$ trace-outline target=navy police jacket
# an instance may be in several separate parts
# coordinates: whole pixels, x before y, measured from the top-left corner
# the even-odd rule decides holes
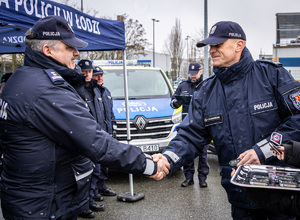
[[[90,109],[91,114],[92,114],[100,125],[101,128],[111,135],[113,134],[113,131],[116,127],[116,122],[115,117],[113,111],[113,104],[111,94],[109,90],[106,87],[102,86],[98,86],[96,80],[93,79],[85,84],[85,88],[87,89],[87,93],[85,95],[85,100],[87,103]]]
[[[97,88],[99,89],[101,95],[101,99],[99,99],[100,109],[101,107],[103,112],[104,112],[102,121],[104,122],[103,126],[108,133],[112,135],[114,130],[116,129],[116,122],[113,110],[113,102],[110,91],[105,87],[103,85],[99,86],[98,84]]]
[[[118,142],[102,129],[90,113],[85,103],[79,94],[69,83],[76,87],[83,86],[84,78],[80,73],[80,69],[72,70],[54,60],[47,57],[36,51],[26,48],[24,66],[19,67],[7,83],[0,97],[0,137],[3,154],[3,171],[1,175],[1,199],[2,211],[5,219],[55,219],[59,218],[64,219],[75,216],[88,207],[88,201],[89,181],[92,170],[91,160],[96,163],[125,172],[150,175],[157,171],[150,155],[143,154],[140,148]]]
[[[227,68],[214,68],[215,75],[214,75],[203,81],[198,91],[195,92],[190,104],[188,115],[184,121],[179,125],[179,129],[177,135],[170,143],[163,153],[171,163],[171,172],[177,170],[184,164],[193,160],[196,154],[197,150],[201,151],[204,146],[213,140],[219,160],[220,172],[222,179],[222,185],[226,189],[228,197],[230,203],[236,206],[248,208],[258,208],[247,202],[244,188],[233,186],[230,182],[232,168],[229,165],[229,161],[236,158],[242,153],[250,149],[254,149],[262,164],[277,164],[278,160],[272,156],[269,143],[278,144],[287,142],[290,140],[300,141],[300,84],[279,64],[264,60],[254,61],[249,51],[246,47],[243,51],[240,61]]]
[[[203,80],[203,74],[202,74],[198,82],[194,83],[188,77],[188,80],[179,84],[179,85],[172,97],[171,102],[171,104],[170,104],[172,108],[176,108],[173,104],[174,101],[176,101],[176,99],[175,95],[181,95],[192,96],[192,95],[196,90],[196,89]],[[188,112],[189,104],[183,104],[182,113],[184,116],[185,117]]]

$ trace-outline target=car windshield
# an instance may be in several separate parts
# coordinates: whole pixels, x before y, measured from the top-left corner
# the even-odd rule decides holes
[[[162,71],[151,69],[127,69],[128,75],[128,93],[129,99],[154,98],[171,98],[171,92],[167,82],[163,75]],[[111,94],[114,99],[125,99],[124,90],[124,78],[123,69],[110,69],[108,70],[104,70],[104,85],[110,90]]]

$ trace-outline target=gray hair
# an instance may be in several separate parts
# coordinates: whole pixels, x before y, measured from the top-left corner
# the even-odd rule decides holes
[[[33,50],[43,53],[43,46],[47,44],[48,46],[53,48],[55,51],[56,49],[57,51],[60,40],[49,40],[31,39],[25,39],[25,44]],[[25,36],[26,36],[31,34],[31,28],[26,31]]]

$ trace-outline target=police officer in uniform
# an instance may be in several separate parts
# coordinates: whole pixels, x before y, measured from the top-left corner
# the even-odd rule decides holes
[[[187,81],[181,83],[173,95],[171,101],[171,107],[175,109],[180,107],[182,104],[182,119],[184,119],[188,112],[189,102],[185,102],[185,104],[183,100],[177,100],[175,96],[179,96],[191,97],[193,93],[197,90],[200,84],[203,80],[202,68],[201,64],[197,63],[190,63],[188,72],[189,76]],[[201,188],[207,187],[207,181],[206,183],[207,176],[209,172],[209,167],[207,159],[207,155],[208,145],[206,145],[204,149],[199,153],[198,174],[199,184]],[[183,166],[183,171],[186,179],[182,182],[181,186],[184,187],[194,184],[193,176],[195,172],[194,161],[191,162]]]
[[[85,78],[80,72],[80,68],[75,67],[75,60],[79,53],[76,47],[83,48],[88,44],[76,38],[71,26],[64,18],[57,16],[49,16],[41,19],[26,33],[26,46],[24,64],[17,69],[7,82],[0,97],[0,139],[3,152],[3,171],[1,175],[1,200],[2,212],[5,219],[77,219],[77,215],[89,207],[88,198],[90,177],[93,170],[91,161],[125,172],[136,174],[153,175],[158,179],[169,173],[164,161],[153,162],[152,157],[143,153],[140,149],[134,146],[120,143],[100,128],[100,126],[90,113],[81,92],[77,93],[74,87],[83,87],[85,83]]]
[[[84,86],[85,90],[84,95],[84,99],[88,106],[91,113],[99,124],[103,123],[99,106],[99,101],[98,101],[101,97],[96,86],[97,86],[97,81],[92,79],[93,73],[93,66],[91,61],[86,59],[78,61],[78,65],[81,69],[82,74],[85,76],[85,80],[86,82]],[[79,216],[85,218],[92,218],[95,216],[94,212],[104,211],[105,208],[103,204],[99,205],[95,201],[103,201],[103,197],[101,196],[94,198],[97,194],[97,183],[99,180],[100,172],[101,172],[99,163],[95,163],[93,166],[93,172],[91,178],[89,194],[89,209],[84,210]]]
[[[98,104],[100,113],[101,121],[100,125],[102,129],[109,133],[109,134],[115,138],[116,134],[116,129],[117,127],[115,118],[113,110],[113,103],[110,91],[105,87],[103,85],[104,79],[103,75],[103,71],[99,66],[95,66],[93,69],[93,80],[96,81],[96,86],[99,92]],[[105,181],[106,179],[107,181],[109,168],[104,166],[100,166],[100,171],[98,176],[99,180],[97,183],[97,188],[100,194],[96,195],[96,197],[105,196],[116,196],[116,192],[112,190],[106,185]]]
[[[291,140],[300,141],[300,106],[297,101],[300,96],[300,85],[280,63],[264,60],[254,61],[246,45],[246,36],[239,24],[229,21],[222,21],[217,23],[212,27],[208,38],[196,44],[200,47],[210,45],[210,53],[213,64],[214,75],[204,80],[199,89],[195,92],[190,104],[188,114],[183,122],[179,126],[177,135],[164,150],[162,155],[158,154],[153,156],[155,160],[168,160],[171,166],[171,173],[179,169],[183,165],[193,160],[200,150],[213,139],[218,157],[221,177],[221,184],[225,189],[232,207],[231,211],[232,218],[237,220],[244,219],[294,219],[296,218],[276,212],[270,212],[246,200],[246,189],[230,183],[232,167],[228,164],[232,160],[238,158],[243,159],[236,165],[249,164],[267,164],[278,165],[283,164],[270,152],[270,142],[275,138],[283,144]]]

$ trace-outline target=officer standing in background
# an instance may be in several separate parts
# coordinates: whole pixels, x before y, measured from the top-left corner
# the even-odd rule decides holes
[[[153,162],[152,156],[142,153],[140,148],[130,145],[120,143],[100,128],[100,126],[90,113],[83,99],[83,90],[78,89],[78,94],[73,87],[83,87],[85,83],[85,78],[81,73],[79,67],[75,65],[75,60],[79,53],[77,49],[86,47],[87,43],[77,38],[69,23],[61,16],[48,16],[37,21],[33,27],[26,32],[26,46],[24,64],[15,71],[7,82],[0,97],[0,139],[3,152],[3,171],[1,175],[1,206],[4,219],[57,219],[66,220],[77,219],[77,215],[89,207],[88,198],[90,177],[93,170],[91,161],[128,173],[150,175],[156,174],[155,178],[163,177],[168,174],[168,164],[163,161]]]
[[[102,117],[103,124],[101,125],[105,131],[106,131],[114,137],[116,136],[116,130],[117,128],[116,121],[113,110],[113,102],[110,91],[104,86],[103,87],[104,79],[104,73],[102,69],[98,66],[95,66],[93,70],[93,79],[97,81],[97,87],[100,91],[101,95],[101,103],[102,103],[101,107],[102,107],[101,111],[103,112]],[[104,186],[99,189],[103,195],[108,196],[112,196],[116,195],[115,193],[111,193],[108,191],[108,187]]]
[[[209,52],[212,59],[214,75],[204,80],[199,89],[194,94],[185,120],[179,125],[177,134],[161,154],[152,155],[154,159],[167,160],[171,166],[171,173],[179,169],[183,165],[193,160],[200,150],[213,139],[218,157],[221,177],[221,183],[227,193],[228,199],[231,204],[231,215],[234,220],[258,219],[262,220],[271,219],[295,219],[294,217],[288,216],[275,211],[269,211],[248,201],[246,197],[246,189],[230,183],[232,168],[228,162],[239,157],[241,161],[236,165],[251,164],[262,164],[283,165],[272,153],[269,146],[275,139],[280,143],[284,144],[291,140],[300,141],[300,106],[298,101],[300,96],[300,83],[296,81],[288,71],[282,67],[282,64],[264,60],[254,61],[246,45],[246,36],[240,25],[235,22],[227,21],[220,21],[212,27],[208,38],[197,43],[197,47],[210,46]]]
[[[176,96],[182,95],[181,96],[191,97],[198,88],[200,84],[203,80],[203,72],[201,64],[194,62],[189,65],[188,75],[189,75],[187,81],[181,83],[173,95],[171,100],[171,104],[170,104],[172,108],[179,108],[182,104],[182,121],[188,113],[189,103],[182,100],[176,100]],[[200,188],[207,187],[207,181],[206,183],[207,176],[209,172],[209,167],[208,163],[207,156],[208,145],[206,145],[204,149],[199,152],[198,175]],[[185,176],[185,179],[180,186],[185,187],[194,184],[193,178],[195,171],[194,161],[191,162],[183,166],[183,172]]]
[[[100,124],[101,128],[115,138],[116,134],[116,129],[117,127],[115,118],[113,110],[113,103],[110,91],[105,87],[103,85],[104,79],[103,75],[103,71],[100,67],[96,66],[93,70],[93,80],[96,81],[96,88],[98,89],[99,93],[99,99],[98,97],[100,115],[101,119],[98,121],[102,122]],[[105,180],[107,180],[108,176],[109,168],[104,166],[100,166],[99,181],[97,182],[97,186],[98,192],[101,194],[97,194],[98,197],[102,195],[103,196],[116,196],[116,192],[112,190],[106,185]]]
[[[93,66],[91,60],[80,60],[78,63],[81,69],[81,71],[85,77],[84,94],[84,99],[87,104],[89,108],[90,112],[99,124],[101,124],[101,113],[99,109],[99,103],[100,95],[96,88],[97,82],[92,79],[93,73]],[[94,196],[98,194],[96,189],[97,183],[99,179],[100,168],[100,164],[96,163],[97,164],[93,164],[93,172],[91,177],[89,195],[89,209],[84,210],[79,216],[85,218],[94,218],[95,215],[94,212],[104,211],[105,208],[103,204],[99,205],[95,202]],[[103,201],[103,197],[100,197],[95,200],[99,201]]]

